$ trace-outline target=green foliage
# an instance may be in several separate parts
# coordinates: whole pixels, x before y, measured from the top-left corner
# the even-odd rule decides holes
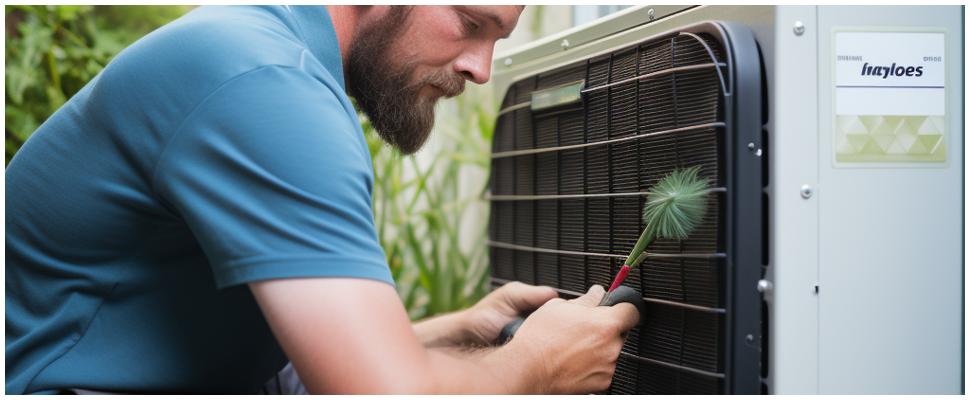
[[[150,31],[182,15],[192,7],[184,6],[51,6],[18,6],[5,6],[7,35],[5,44],[6,70],[5,124],[6,160],[7,164],[25,140],[55,111],[97,74],[122,49]]]
[[[362,123],[371,152],[375,171],[374,208],[380,242],[385,251],[399,293],[412,319],[418,319],[471,306],[487,292],[488,271],[486,242],[485,209],[482,197],[485,187],[464,187],[477,174],[484,183],[489,166],[489,147],[494,128],[495,114],[486,88],[468,88],[466,94],[446,104],[456,109],[444,112],[440,107],[438,114],[447,116],[438,118],[434,135],[442,135],[427,146],[432,153],[406,156],[383,144],[363,116]],[[420,163],[419,159],[430,155],[430,162]]]
[[[641,254],[655,238],[685,239],[703,219],[706,209],[707,196],[710,192],[708,180],[699,178],[699,166],[676,170],[663,178],[649,192],[643,214],[643,220],[646,226],[626,261],[626,265],[635,266],[642,260]]]

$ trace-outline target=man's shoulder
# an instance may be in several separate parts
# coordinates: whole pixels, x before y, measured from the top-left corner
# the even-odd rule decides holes
[[[354,120],[353,108],[339,81],[313,56],[289,10],[279,6],[207,6],[198,8],[142,38],[120,53],[73,103],[83,107],[86,115],[121,126],[137,125],[149,118],[160,143],[167,141],[200,106],[229,86],[247,86],[246,97],[264,97],[270,94],[285,94],[291,98],[325,98],[343,119]],[[228,114],[238,114],[237,107],[227,106],[219,111]],[[267,71],[287,71],[288,80]],[[129,134],[130,128],[118,134]]]
[[[237,6],[233,7],[201,7],[144,37],[124,50],[105,68],[98,82],[103,89],[114,94],[129,94],[136,90],[141,98],[163,98],[172,93],[176,100],[184,100],[193,105],[223,84],[245,73],[268,66],[299,67],[307,55],[308,49],[285,17],[282,7]]]
[[[266,65],[283,65],[294,66],[299,64],[305,45],[295,32],[296,28],[288,23],[285,11],[280,7],[232,6],[209,6],[197,8],[187,15],[147,36],[141,41],[145,51],[134,45],[130,50],[138,55],[178,65],[185,62],[192,66],[232,75],[244,70]]]

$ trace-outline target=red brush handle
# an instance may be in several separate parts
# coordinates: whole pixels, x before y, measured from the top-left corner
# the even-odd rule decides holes
[[[627,276],[631,268],[629,265],[623,265],[617,274],[612,283],[608,291],[611,292],[615,289],[620,286]]]

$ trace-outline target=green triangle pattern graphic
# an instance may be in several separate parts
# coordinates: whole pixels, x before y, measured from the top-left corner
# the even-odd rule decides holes
[[[944,116],[920,116],[836,115],[834,134],[836,161],[841,162],[942,162],[946,161],[945,129]]]
[[[926,134],[928,135],[918,135],[918,141],[924,144],[924,145],[928,150],[931,154],[936,148],[940,141],[943,135],[932,135]]]
[[[847,141],[852,149],[854,153],[861,153],[869,141],[869,136],[865,134],[850,134],[846,136]]]

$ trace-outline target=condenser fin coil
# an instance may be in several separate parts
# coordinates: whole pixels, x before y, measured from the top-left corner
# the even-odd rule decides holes
[[[493,285],[515,280],[555,287],[563,298],[578,296],[594,283],[607,287],[642,231],[641,213],[647,191],[665,175],[679,168],[696,166],[717,189],[709,198],[707,218],[688,239],[655,241],[647,250],[652,255],[625,280],[645,297],[649,318],[627,338],[609,394],[703,394],[758,393],[760,389],[761,300],[756,288],[762,272],[763,227],[762,222],[762,155],[749,147],[762,148],[762,69],[756,42],[747,27],[723,22],[705,22],[651,37],[643,41],[521,79],[511,85],[504,98],[494,134],[489,200],[491,209],[489,242]]]

